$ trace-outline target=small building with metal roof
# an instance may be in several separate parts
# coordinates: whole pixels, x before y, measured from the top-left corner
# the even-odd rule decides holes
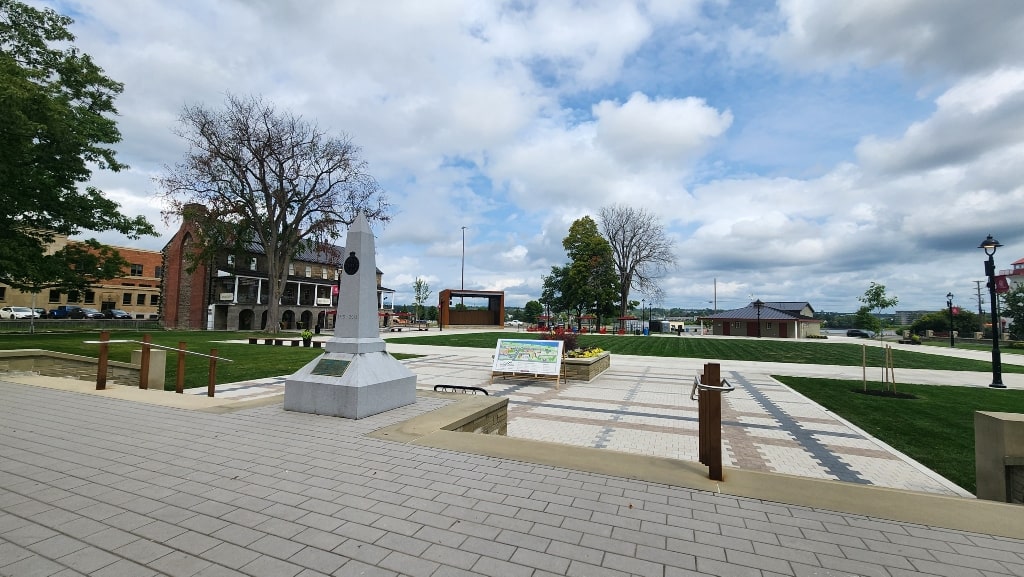
[[[722,312],[699,318],[705,325],[710,323],[711,335],[783,338],[815,338],[821,335],[821,320],[813,318],[814,309],[807,301],[762,302],[757,300],[741,308]]]

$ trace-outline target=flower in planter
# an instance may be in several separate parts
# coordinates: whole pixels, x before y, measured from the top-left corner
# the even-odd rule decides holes
[[[301,332],[301,337],[303,340],[308,341],[312,339],[313,337],[313,332],[307,329],[306,329]]]
[[[565,355],[568,358],[592,358],[598,356],[604,352],[603,349],[596,347],[591,347],[585,349],[579,348],[573,349],[566,352]]]

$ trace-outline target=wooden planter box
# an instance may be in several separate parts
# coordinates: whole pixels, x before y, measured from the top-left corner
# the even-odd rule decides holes
[[[579,380],[588,382],[592,380],[602,373],[610,368],[610,352],[606,351],[595,357],[587,358],[562,358],[562,365],[563,378],[566,380]]]

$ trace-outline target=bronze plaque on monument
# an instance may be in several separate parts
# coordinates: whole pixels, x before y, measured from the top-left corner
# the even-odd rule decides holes
[[[339,377],[343,376],[350,363],[348,360],[330,359],[321,359],[312,370],[311,374],[324,376]]]

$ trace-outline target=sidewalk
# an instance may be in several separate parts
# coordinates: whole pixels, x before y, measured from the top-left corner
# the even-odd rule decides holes
[[[431,391],[435,384],[482,387],[493,395],[510,399],[508,436],[697,462],[697,406],[689,397],[693,377],[707,361],[694,359],[613,355],[612,369],[590,383],[571,381],[556,390],[550,383],[522,381],[491,381],[491,350],[423,345],[388,343],[389,352],[425,355],[404,362],[418,375],[417,388]],[[903,454],[778,382],[771,374],[861,380],[861,368],[836,366],[720,360],[723,376],[738,389],[723,398],[723,464],[736,468],[967,497],[972,495]],[[992,376],[986,373],[900,369],[896,375],[901,382],[986,387]],[[260,399],[283,394],[285,377],[218,385],[217,398]],[[956,354],[965,358],[983,358],[984,352],[917,346],[911,350],[940,355]],[[1024,388],[1024,375],[1008,374],[1003,379],[1011,388]],[[867,378],[881,381],[880,369],[870,369]],[[527,338],[530,334],[510,332],[510,338]],[[1006,355],[1019,362],[1021,355]],[[687,338],[670,336],[653,338]]]
[[[1024,537],[963,531],[724,494],[669,484],[367,437],[367,433],[434,411],[450,401],[421,396],[415,404],[357,421],[283,411],[277,403],[217,414],[0,381],[0,575],[10,577],[151,577],[315,577],[382,576],[598,577],[718,575],[751,577],[871,575],[881,577],[947,575],[979,577],[1021,575],[1024,564]],[[992,528],[1016,514],[1015,506],[936,496],[922,509],[936,510],[955,505],[986,511]],[[871,500],[870,492],[896,499],[903,493],[864,488],[860,500]],[[679,461],[658,465],[686,468]],[[837,494],[850,484],[834,483]]]

